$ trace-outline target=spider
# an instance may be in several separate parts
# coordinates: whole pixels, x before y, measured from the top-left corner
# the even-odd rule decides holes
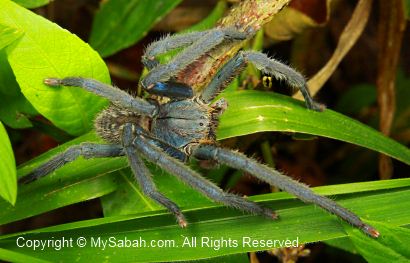
[[[149,73],[140,81],[142,86],[149,94],[170,98],[167,102],[156,99],[147,100],[132,96],[121,90],[94,80],[80,77],[48,78],[44,80],[45,84],[52,87],[63,86],[79,87],[103,97],[111,101],[111,105],[100,113],[95,120],[95,130],[100,137],[105,140],[107,144],[84,143],[73,146],[44,163],[19,180],[23,183],[29,183],[46,175],[81,156],[85,158],[92,158],[125,156],[144,194],[160,204],[175,216],[181,227],[187,227],[187,221],[178,205],[158,191],[146,166],[143,159],[156,164],[214,201],[254,214],[261,215],[274,220],[279,216],[272,210],[240,196],[224,191],[187,166],[186,162],[191,158],[203,160],[212,160],[249,173],[262,180],[294,195],[305,202],[313,203],[334,214],[373,237],[378,237],[379,233],[376,229],[362,221],[358,216],[329,199],[314,193],[306,186],[238,152],[217,146],[215,131],[218,125],[218,118],[227,106],[227,102],[223,99],[213,100],[244,67],[248,62],[252,63],[266,74],[284,81],[291,86],[299,88],[303,93],[308,109],[318,111],[323,108],[312,99],[306,86],[306,82],[300,73],[262,53],[251,51],[239,51],[216,72],[212,79],[201,92],[196,92],[186,84],[177,82],[175,76],[199,58],[219,45],[228,42],[242,41],[250,37],[255,32],[247,31],[240,31],[233,27],[219,27],[210,30],[171,36],[155,42],[148,47],[142,59],[143,64],[149,69]],[[185,48],[167,64],[161,64],[155,59],[158,55],[178,48]]]

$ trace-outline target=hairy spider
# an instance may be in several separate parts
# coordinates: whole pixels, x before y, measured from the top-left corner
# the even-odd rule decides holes
[[[179,207],[156,189],[150,173],[142,160],[145,159],[156,164],[211,199],[237,209],[275,219],[278,215],[269,208],[263,207],[238,195],[227,193],[184,164],[191,157],[203,160],[212,160],[247,172],[266,182],[292,194],[305,202],[313,203],[334,214],[373,237],[377,237],[379,233],[371,226],[365,223],[357,216],[330,199],[315,194],[306,186],[238,152],[218,147],[215,134],[218,123],[218,117],[228,105],[223,99],[212,102],[216,95],[250,62],[254,64],[266,74],[284,81],[291,86],[299,88],[303,93],[308,108],[312,110],[321,110],[320,105],[314,102],[309,93],[303,76],[291,68],[273,59],[268,58],[265,54],[251,51],[240,51],[222,66],[204,89],[196,94],[192,88],[186,84],[176,82],[174,77],[197,59],[222,43],[241,41],[255,33],[239,31],[232,27],[220,27],[211,30],[184,34],[168,37],[154,43],[148,47],[142,61],[150,71],[141,81],[142,87],[151,94],[168,97],[170,101],[146,100],[132,96],[121,90],[94,80],[79,77],[57,78],[47,78],[43,82],[50,86],[71,86],[80,87],[110,100],[112,104],[95,118],[95,127],[97,134],[105,140],[107,144],[84,143],[73,146],[43,164],[21,179],[20,182],[27,183],[38,179],[81,156],[88,158],[126,156],[137,181],[145,194],[169,210],[176,217],[180,227],[187,227],[187,222]],[[156,59],[157,55],[177,48],[185,48],[167,64],[160,64]]]

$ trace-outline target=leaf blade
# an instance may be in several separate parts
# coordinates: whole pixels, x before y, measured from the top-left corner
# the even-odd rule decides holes
[[[161,0],[157,1],[143,0],[117,0],[115,1],[109,1],[104,4],[95,16],[89,43],[104,57],[111,55],[122,49],[130,46],[135,43],[145,35],[154,24],[160,20],[163,16],[174,8],[182,0]]]
[[[53,173],[42,179],[27,185],[19,185],[19,194],[14,207],[5,202],[0,201],[0,224],[4,224],[26,218],[61,207],[71,204],[99,197],[112,192],[118,187],[114,177],[109,172],[124,168],[127,164],[124,158],[101,159],[83,160],[81,159],[67,165]],[[73,140],[50,151],[27,163],[18,169],[18,176],[20,177],[58,153],[62,152],[70,146],[85,141],[91,142],[99,141],[93,133],[90,133]]]
[[[52,0],[13,0],[13,1],[22,6],[26,8],[27,8],[31,9],[40,7],[48,4]]]
[[[179,228],[169,214],[156,213],[98,219],[40,229],[30,232],[14,234],[0,237],[0,245],[5,248],[11,250],[19,249],[30,256],[35,252],[37,257],[52,260],[57,256],[60,261],[70,261],[74,256],[80,261],[99,260],[113,256],[118,247],[105,248],[102,253],[100,247],[69,248],[56,255],[51,247],[44,251],[34,252],[30,250],[15,247],[15,238],[22,236],[26,238],[47,239],[51,235],[56,238],[85,237],[89,243],[91,237],[98,237],[105,238],[114,237],[118,240],[153,240],[175,240],[180,247],[159,248],[150,246],[142,247],[121,247],[122,254],[115,254],[116,260],[127,261],[153,261],[192,260],[267,249],[255,246],[249,247],[237,246],[221,247],[217,249],[199,245],[195,248],[181,245],[186,237],[211,237],[215,239],[228,238],[240,241],[244,237],[249,237],[260,240],[276,239],[281,240],[293,240],[297,238],[299,243],[312,242],[344,237],[348,235],[343,229],[340,220],[311,205],[304,204],[284,193],[275,193],[262,196],[255,196],[250,198],[268,206],[275,207],[281,216],[281,220],[272,221],[256,216],[247,215],[215,205],[184,211],[191,224],[185,229]],[[410,179],[400,180],[400,187],[388,191],[380,190],[348,195],[336,195],[338,202],[365,218],[380,221],[387,221],[394,226],[406,225],[410,223],[410,211],[406,210],[398,212],[399,208],[410,206]],[[362,183],[363,188],[374,188],[377,184],[383,189],[385,183],[389,184],[396,180]],[[349,192],[360,187],[356,184],[352,190],[349,183],[337,186],[337,192]],[[330,191],[325,187],[313,188],[318,194]],[[389,233],[382,231],[382,236]]]
[[[289,97],[272,93],[252,91],[241,91],[239,92],[224,93],[220,96],[228,100],[229,106],[225,113],[222,115],[217,135],[218,139],[222,139],[254,133],[266,131],[298,132],[322,136],[340,140],[359,145],[383,153],[410,165],[410,150],[404,146],[385,136],[373,129],[359,122],[331,110],[327,109],[323,112],[308,111],[302,103]]]
[[[12,148],[6,131],[2,123],[0,121],[0,175],[1,173],[0,180],[0,196],[12,205],[16,204],[17,192],[17,188],[16,169],[14,156]]]
[[[372,263],[377,262],[385,262],[387,258],[391,261],[398,262],[408,262],[410,259],[410,249],[408,245],[410,241],[410,229],[396,226],[389,224],[376,222],[372,224],[386,235],[378,239],[369,239],[359,233],[354,229],[346,228],[346,230],[349,236],[357,250],[367,261]],[[377,253],[373,252],[377,251]]]
[[[9,262],[25,262],[42,263],[46,263],[50,261],[48,261],[42,260],[34,257],[28,256],[24,254],[13,251],[8,250],[1,248],[0,249],[0,258],[2,261]]]
[[[0,104],[0,120],[6,125],[15,129],[31,127],[32,125],[28,117],[28,116],[36,114],[35,110],[26,98],[22,94],[13,74],[12,70],[7,60],[4,50],[0,50],[0,95],[4,101],[7,101],[7,103]]]
[[[0,50],[4,48],[22,36],[24,33],[20,30],[19,29],[8,26],[6,26],[2,24],[0,24]]]
[[[43,79],[49,77],[81,76],[94,78],[109,84],[109,76],[107,68],[98,54],[76,36],[61,28],[57,25],[8,0],[0,0],[2,7],[0,11],[0,23],[13,28],[23,31],[24,35],[6,48],[8,59],[22,92],[38,112],[50,120],[58,127],[73,135],[80,135],[91,129],[95,114],[107,105],[107,101],[79,88],[48,87],[43,84]]]

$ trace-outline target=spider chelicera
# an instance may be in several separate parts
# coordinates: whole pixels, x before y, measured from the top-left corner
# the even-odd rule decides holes
[[[275,219],[278,215],[269,208],[263,207],[256,203],[234,194],[225,192],[185,164],[191,157],[203,160],[212,160],[252,174],[259,179],[294,195],[305,202],[313,203],[334,214],[371,236],[375,237],[379,235],[378,231],[361,220],[358,216],[329,199],[314,193],[306,186],[236,151],[219,147],[216,141],[215,133],[218,123],[218,117],[228,105],[223,99],[212,101],[245,66],[249,61],[264,73],[286,82],[289,86],[298,88],[304,96],[308,110],[321,111],[321,106],[312,99],[306,87],[306,82],[300,73],[262,53],[250,51],[239,51],[219,69],[206,87],[200,92],[194,92],[190,86],[175,81],[175,76],[199,58],[219,45],[229,42],[242,41],[252,36],[254,32],[244,32],[232,27],[219,27],[207,31],[195,32],[167,37],[150,45],[142,59],[149,72],[141,81],[142,87],[151,94],[168,97],[169,101],[164,103],[159,100],[147,100],[132,96],[121,90],[94,80],[79,77],[55,78],[48,78],[43,81],[47,86],[71,86],[80,87],[110,100],[112,105],[101,112],[94,121],[97,134],[105,140],[107,144],[84,143],[73,146],[43,164],[21,179],[21,183],[28,183],[46,175],[81,156],[85,158],[111,157],[126,156],[137,181],[145,194],[169,210],[176,218],[181,227],[187,227],[187,221],[177,205],[157,190],[143,159],[156,164],[211,199],[237,209]],[[178,48],[185,48],[167,64],[161,64],[155,59],[158,55]]]

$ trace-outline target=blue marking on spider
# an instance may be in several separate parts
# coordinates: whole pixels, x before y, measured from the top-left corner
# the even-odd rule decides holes
[[[163,96],[171,97],[175,99],[179,99],[192,98],[194,95],[192,88],[182,83],[170,82],[157,82],[151,87],[153,88],[148,89],[150,93],[158,95]]]

